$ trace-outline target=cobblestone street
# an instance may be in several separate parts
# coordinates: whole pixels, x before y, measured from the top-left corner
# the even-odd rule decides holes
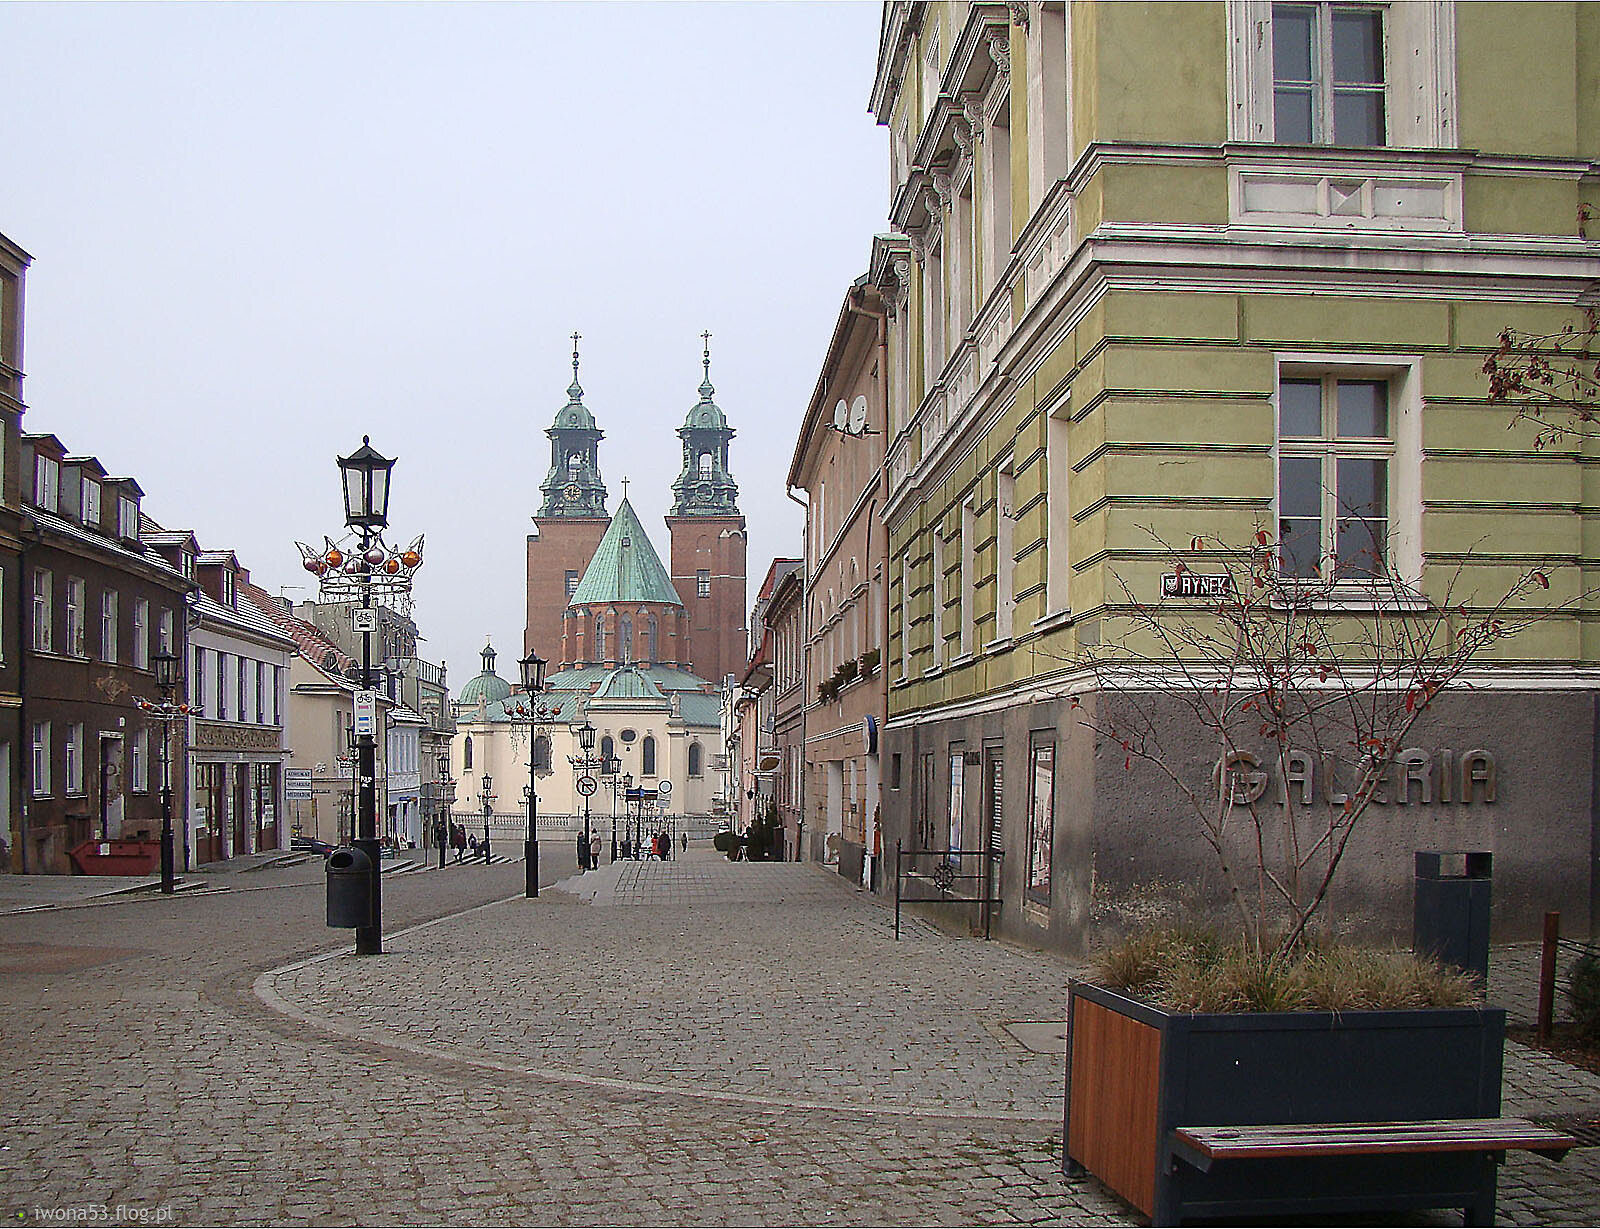
[[[21,1223],[40,1223],[46,1210],[105,1206],[106,1221],[162,1218],[173,1224],[1138,1224],[1137,1219],[1091,1180],[1068,1181],[1060,1172],[1060,1037],[1068,965],[1038,953],[946,935],[913,920],[895,942],[890,911],[816,866],[734,866],[695,849],[681,862],[616,866],[522,901],[520,865],[462,866],[385,878],[386,955],[356,960],[323,925],[320,862],[214,878],[219,888],[166,899],[144,895],[0,916],[0,1012],[8,1054],[0,1078],[0,1204]],[[1502,1171],[1501,1219],[1510,1224],[1592,1223],[1600,1209],[1598,1150],[1578,1149],[1561,1165],[1518,1156]],[[1600,1107],[1600,1083],[1564,1067],[1540,1072],[1508,1054],[1508,1107],[1561,1082],[1574,1102]],[[1409,1223],[1455,1223],[1443,1214]]]

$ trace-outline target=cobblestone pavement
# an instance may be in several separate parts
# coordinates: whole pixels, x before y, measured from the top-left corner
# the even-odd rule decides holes
[[[1135,1224],[1137,1219],[1092,1181],[1060,1174],[1059,1054],[1032,1050],[1006,1024],[1045,1024],[1017,1032],[1040,1050],[1058,1049],[1067,965],[1002,943],[949,938],[915,922],[894,942],[891,913],[814,866],[733,867],[693,852],[681,862],[610,867],[524,902],[520,865],[458,867],[385,879],[386,955],[364,959],[328,951],[339,937],[323,928],[321,866],[272,868],[188,896],[128,898],[0,918],[0,1211],[37,1224],[41,1209],[90,1209],[83,1219],[202,1224]],[[1600,1150],[1580,1149],[1559,1166],[1523,1156],[1502,1172],[1502,1220],[1512,1224],[1593,1223],[1600,1208]],[[1566,1076],[1530,1074],[1529,1097]]]

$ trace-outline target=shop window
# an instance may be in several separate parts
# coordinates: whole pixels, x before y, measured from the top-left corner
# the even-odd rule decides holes
[[[1051,734],[1035,734],[1030,742],[1030,798],[1029,802],[1026,893],[1029,899],[1046,905],[1050,904],[1053,837],[1054,770],[1055,743]]]

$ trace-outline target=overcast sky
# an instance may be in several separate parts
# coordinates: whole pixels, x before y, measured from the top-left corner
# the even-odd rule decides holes
[[[0,231],[28,252],[24,430],[49,433],[145,488],[147,513],[169,528],[193,528],[205,549],[233,548],[259,585],[299,601],[314,594],[293,543],[342,532],[335,455],[371,443],[395,457],[390,539],[428,538],[415,599],[424,657],[448,662],[452,693],[477,672],[485,635],[493,636],[502,676],[514,677],[524,620],[525,540],[549,461],[548,428],[571,378],[569,334],[581,332],[585,399],[605,430],[600,462],[614,511],[622,481],[666,562],[665,514],[681,456],[674,432],[698,397],[702,330],[710,329],[715,396],[736,431],[731,464],[748,524],[751,596],[772,556],[799,553],[802,512],[783,492],[796,432],[846,287],[867,268],[871,236],[886,227],[886,136],[867,112],[880,8],[877,4],[0,4],[7,95]]]

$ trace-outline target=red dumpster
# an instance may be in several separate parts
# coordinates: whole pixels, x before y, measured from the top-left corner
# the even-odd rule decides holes
[[[140,876],[154,874],[160,862],[160,842],[152,840],[126,840],[116,839],[107,841],[91,840],[80,843],[69,851],[69,856],[78,873],[89,875],[128,876]]]

